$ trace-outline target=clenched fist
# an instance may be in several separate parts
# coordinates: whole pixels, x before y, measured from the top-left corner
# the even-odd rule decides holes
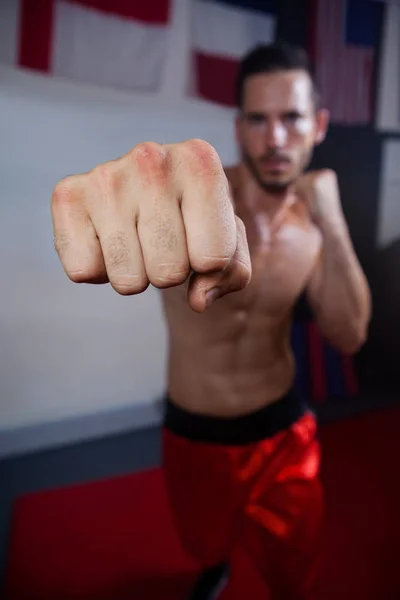
[[[121,158],[98,166],[88,173],[65,178],[56,185],[51,202],[55,246],[65,271],[71,280],[78,283],[110,283],[117,292],[124,295],[141,293],[151,284],[160,289],[180,285],[190,277],[188,299],[191,307],[200,313],[217,298],[246,287],[251,277],[251,265],[244,225],[235,215],[229,193],[228,183],[216,151],[205,141],[191,140],[166,146],[153,143],[141,143]]]
[[[341,207],[339,187],[336,173],[332,170],[326,168],[321,170],[309,171],[300,177],[296,185],[296,191],[301,198],[305,201],[309,209],[311,217],[317,226],[325,225],[326,223],[333,224],[339,222],[343,222],[343,215]]]

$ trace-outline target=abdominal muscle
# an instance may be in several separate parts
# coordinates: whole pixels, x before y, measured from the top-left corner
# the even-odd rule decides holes
[[[171,310],[167,308],[167,316],[170,332],[170,339],[168,373],[168,390],[171,400],[177,405],[190,412],[211,416],[232,417],[246,414],[270,404],[283,397],[293,385],[295,366],[290,344],[290,318],[276,320],[264,315],[243,315],[229,316],[222,311],[215,310],[215,315],[189,315],[187,321],[180,313],[178,326]]]

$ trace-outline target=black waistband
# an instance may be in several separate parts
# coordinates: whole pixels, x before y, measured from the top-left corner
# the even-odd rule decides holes
[[[209,416],[188,412],[174,404],[172,399],[167,397],[164,421],[164,426],[176,435],[198,442],[234,445],[248,444],[272,437],[281,431],[287,429],[307,412],[308,408],[304,403],[300,401],[296,394],[292,390],[279,400],[253,412],[242,416],[230,418]]]

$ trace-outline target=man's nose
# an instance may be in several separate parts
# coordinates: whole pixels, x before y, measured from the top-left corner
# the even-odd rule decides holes
[[[278,120],[275,120],[268,123],[267,130],[267,143],[268,147],[273,148],[280,148],[284,147],[287,141],[287,132],[282,122]]]

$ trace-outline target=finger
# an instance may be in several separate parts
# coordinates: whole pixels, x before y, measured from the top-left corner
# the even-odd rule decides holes
[[[189,277],[190,269],[185,230],[178,197],[170,177],[165,178],[165,170],[169,173],[168,158],[158,153],[156,156],[151,156],[152,173],[150,178],[145,177],[140,170],[140,188],[137,192],[140,196],[138,204],[138,234],[142,250],[146,272],[149,280],[155,287],[164,288],[182,284]],[[153,154],[153,147],[147,150]]]
[[[236,221],[237,241],[235,254],[229,264],[221,271],[205,275],[195,274],[192,278],[188,290],[188,298],[190,306],[197,312],[203,312],[213,304],[218,299],[230,293],[242,290],[248,285],[251,279],[252,270],[250,254],[248,246],[245,227],[242,221],[236,216]]]
[[[99,237],[107,273],[109,281],[113,288],[121,295],[132,295],[139,294],[147,289],[149,282],[144,265],[141,248],[136,229],[133,216],[131,215],[120,216],[114,213],[112,221],[111,218],[104,227],[102,223],[98,227]]]
[[[104,185],[104,180],[100,186],[94,185],[95,194],[93,195],[89,204],[91,218],[99,240],[105,267],[108,279],[113,288],[121,295],[134,295],[142,292],[148,287],[149,283],[146,272],[136,226],[136,217],[131,196],[135,194],[134,187],[131,181],[126,180],[124,185]]]
[[[200,140],[192,140],[182,145],[178,158],[181,164],[175,171],[179,175],[178,193],[182,198],[181,210],[185,227],[189,260],[192,269],[200,274],[208,273],[225,269],[230,262],[236,250],[236,226],[233,208],[229,193],[228,183],[217,154],[213,148],[205,142]]]
[[[74,176],[61,180],[54,189],[51,201],[51,212],[53,223],[54,245],[67,276],[75,283],[106,283],[108,279],[99,242],[95,230],[82,201],[87,190],[80,177]]]

